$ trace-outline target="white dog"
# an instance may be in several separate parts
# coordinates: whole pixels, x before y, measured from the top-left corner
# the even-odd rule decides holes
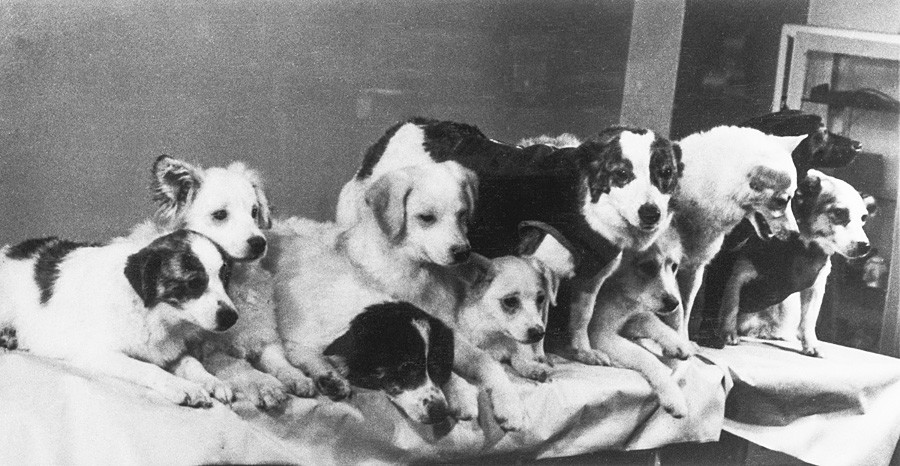
[[[276,298],[279,328],[290,361],[311,375],[320,391],[335,400],[350,395],[350,385],[323,356],[323,350],[346,331],[350,321],[371,304],[394,300],[409,302],[452,326],[455,313],[465,302],[468,272],[452,270],[447,266],[461,264],[469,249],[466,237],[466,224],[475,201],[477,182],[473,173],[452,162],[399,169],[386,174],[373,183],[365,192],[365,209],[359,222],[345,230],[335,226],[300,220],[285,224],[295,234],[282,237],[276,271]],[[493,406],[494,419],[507,431],[523,428],[524,413],[521,401],[499,362],[457,334],[454,350],[453,371],[485,389]],[[451,413],[458,418],[471,417],[473,409],[455,384],[461,382],[455,377],[443,387]],[[457,266],[464,269],[472,264]]]
[[[238,161],[225,167],[204,168],[164,155],[157,158],[153,165],[151,188],[157,207],[153,220],[145,222],[136,227],[129,238],[151,238],[179,228],[188,228],[206,235],[217,243],[236,261],[229,291],[243,317],[230,333],[209,340],[201,349],[203,361],[212,372],[231,383],[239,393],[261,408],[275,407],[287,399],[286,390],[304,398],[315,394],[311,380],[287,361],[279,338],[276,332],[272,304],[271,278],[258,273],[255,261],[263,257],[267,250],[267,242],[263,232],[272,226],[269,203],[259,174]],[[249,366],[250,361],[261,372]]]
[[[186,353],[188,343],[198,340],[205,331],[221,332],[230,328],[239,318],[225,289],[232,262],[217,245],[204,236],[187,230],[180,230],[153,240],[150,244],[121,241],[105,246],[86,245],[50,238],[31,240],[0,250],[0,322],[15,328],[18,347],[42,356],[65,359],[80,367],[127,380],[157,390],[170,401],[191,406],[211,406],[210,396],[228,404],[233,397],[228,385],[206,372],[198,361]],[[177,378],[161,368],[170,368]]]
[[[691,135],[680,141],[684,166],[683,176],[673,196],[675,212],[672,224],[680,235],[683,246],[684,256],[677,276],[684,309],[682,332],[687,335],[690,316],[694,300],[702,282],[703,273],[707,265],[719,251],[725,237],[744,217],[749,219],[760,237],[784,237],[791,232],[798,232],[797,223],[789,207],[791,199],[797,186],[797,177],[791,154],[793,149],[806,136],[790,137],[769,136],[755,129],[723,126]]]

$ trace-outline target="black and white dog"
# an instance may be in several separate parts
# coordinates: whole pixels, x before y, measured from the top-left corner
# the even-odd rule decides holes
[[[369,306],[352,320],[348,331],[325,348],[324,355],[337,357],[336,366],[344,368],[345,376],[352,385],[385,392],[389,399],[408,417],[418,422],[429,424],[441,422],[449,416],[448,403],[441,388],[451,380],[454,355],[454,335],[452,330],[440,320],[407,302],[386,302]]]
[[[121,240],[104,246],[80,244],[55,238],[34,239],[0,249],[0,324],[16,332],[16,339],[6,338],[7,348],[16,346],[37,355],[67,360],[77,366],[103,374],[124,379],[157,390],[168,400],[184,405],[206,407],[211,405],[211,397],[228,404],[233,393],[227,384],[208,373],[197,360],[188,355],[188,345],[202,339],[204,332],[222,332],[233,326],[239,317],[226,291],[232,263],[222,249],[208,238],[192,231],[180,230],[158,238],[148,244]]]
[[[469,234],[473,250],[489,257],[514,254],[519,241],[518,228],[522,221],[541,221],[558,230],[583,253],[574,277],[568,281],[568,296],[560,296],[560,308],[571,311],[558,352],[573,359],[590,364],[608,364],[608,357],[590,347],[586,330],[597,292],[604,279],[618,266],[623,248],[643,249],[653,241],[670,220],[669,201],[683,170],[679,146],[645,128],[612,127],[583,142],[570,140],[560,144],[536,144],[524,147],[502,143],[488,138],[475,126],[454,122],[415,118],[392,126],[366,153],[356,176],[343,187],[337,209],[337,221],[347,226],[357,221],[365,189],[382,175],[402,167],[453,160],[474,171],[479,179],[479,195]]]

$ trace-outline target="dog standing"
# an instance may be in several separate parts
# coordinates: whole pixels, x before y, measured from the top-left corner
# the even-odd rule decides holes
[[[197,407],[209,407],[212,397],[224,403],[231,403],[232,392],[228,385],[207,372],[199,362],[188,354],[188,344],[195,344],[207,333],[229,330],[239,317],[225,290],[232,262],[216,243],[195,232],[180,230],[146,243],[120,241],[104,246],[80,244],[51,238],[32,240],[0,249],[0,323],[15,328],[18,347],[37,355],[63,359],[94,372],[124,379],[154,389],[172,402]],[[168,367],[177,377],[162,369]]]
[[[873,198],[862,196],[846,182],[810,169],[801,184],[793,201],[793,210],[798,221],[800,233],[785,240],[762,241],[754,237],[734,252],[725,252],[721,260],[731,265],[730,270],[721,270],[728,277],[721,302],[720,335],[727,344],[735,345],[739,343],[739,333],[765,337],[800,338],[803,353],[812,356],[819,356],[818,343],[815,328],[831,266],[830,256],[836,253],[848,258],[861,258],[869,252],[870,244],[863,227],[875,208]],[[800,300],[793,299],[780,304],[798,291]]]
[[[646,129],[613,127],[574,147],[558,147],[541,144],[524,147],[508,145],[489,139],[474,126],[459,123],[416,118],[393,126],[366,153],[357,175],[343,187],[338,205],[338,222],[349,226],[358,219],[364,190],[384,174],[401,167],[453,160],[474,171],[479,179],[481,191],[470,231],[473,250],[490,258],[512,254],[518,241],[518,226],[523,221],[540,221],[557,229],[584,254],[572,279],[567,280],[565,297],[561,292],[560,307],[569,311],[563,339],[556,351],[572,359],[591,364],[608,363],[606,356],[590,348],[586,328],[600,284],[617,266],[624,248],[642,249],[651,243],[672,217],[667,207],[682,171],[678,146]],[[573,144],[571,138],[559,145]]]
[[[311,376],[322,394],[340,400],[350,394],[349,382],[324,358],[323,352],[329,344],[344,333],[352,320],[368,306],[385,301],[407,301],[452,326],[454,312],[464,304],[467,291],[466,274],[454,269],[468,267],[469,245],[466,238],[467,222],[475,203],[477,182],[474,174],[452,162],[395,169],[376,180],[365,192],[365,207],[358,222],[348,229],[304,220],[285,222],[278,237],[280,253],[274,269],[278,328],[284,341],[289,360]],[[524,410],[518,395],[499,362],[457,334],[454,346],[453,368],[456,373],[485,389],[493,409],[494,418],[504,430],[520,430],[524,424]],[[460,390],[453,385],[463,382],[452,376],[443,389],[448,398],[449,410],[456,419],[472,416],[472,406],[459,396]]]
[[[789,204],[797,185],[796,171],[790,154],[803,137],[779,137],[767,135],[755,129],[721,126],[708,131],[690,135],[679,142],[682,149],[685,170],[673,198],[676,206],[672,225],[680,235],[684,255],[677,275],[684,311],[681,331],[687,336],[693,302],[702,283],[705,268],[719,251],[726,235],[745,217],[750,221],[757,235],[763,238],[784,237],[799,230]]]
[[[271,277],[266,277],[256,262],[267,252],[267,241],[263,232],[272,226],[270,206],[259,174],[238,161],[225,167],[204,168],[164,155],[157,158],[152,167],[151,189],[157,209],[152,220],[138,225],[128,238],[146,240],[180,228],[188,228],[204,234],[220,245],[227,254],[236,261],[229,291],[243,317],[231,332],[209,341],[200,350],[203,362],[217,375],[231,383],[239,393],[261,408],[277,406],[287,398],[286,391],[302,397],[314,396],[315,391],[311,380],[287,361],[277,332],[272,306],[272,290]]]

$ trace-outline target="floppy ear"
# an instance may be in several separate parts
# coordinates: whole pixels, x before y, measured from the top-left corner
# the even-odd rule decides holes
[[[789,153],[793,153],[794,149],[805,139],[808,137],[808,133],[797,136],[770,136]]]
[[[128,257],[124,271],[126,277],[134,290],[142,300],[146,308],[149,307],[155,303],[158,293],[156,283],[162,267],[162,251],[149,247],[145,247],[136,253]]]
[[[403,239],[406,228],[406,202],[412,190],[413,182],[410,176],[402,171],[392,171],[380,177],[366,190],[365,197],[366,203],[372,211],[383,233],[392,241],[396,243]]]
[[[167,224],[171,222],[184,207],[192,201],[202,182],[202,169],[180,160],[162,154],[155,161],[152,168],[153,177],[151,182],[152,198],[158,205],[156,215],[157,221]]]
[[[271,229],[272,225],[271,214],[271,208],[263,187],[263,183],[261,177],[257,171],[249,168],[242,162],[234,162],[227,167],[227,170],[237,173],[245,177],[251,184],[254,190],[257,199],[258,209],[257,224],[262,229]]]
[[[441,162],[446,165],[451,171],[460,184],[466,197],[466,202],[469,209],[469,219],[473,218],[474,211],[478,196],[479,181],[475,172],[466,168],[454,161]]]
[[[541,260],[533,256],[530,256],[522,258],[525,260],[542,275],[545,288],[548,294],[549,302],[542,311],[545,315],[550,305],[556,305],[556,299],[560,284],[560,276],[557,274]]]
[[[756,191],[762,191],[766,189],[780,190],[788,187],[791,183],[791,176],[787,173],[782,171],[776,170],[764,165],[758,165],[750,170],[748,174],[749,183],[751,188]]]
[[[429,351],[427,357],[428,365],[427,370],[430,377],[438,386],[442,386],[448,382],[450,378],[454,360],[454,352],[455,340],[453,331],[442,321],[433,317],[429,317]]]

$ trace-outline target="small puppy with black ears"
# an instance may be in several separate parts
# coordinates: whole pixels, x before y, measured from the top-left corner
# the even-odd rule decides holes
[[[223,332],[232,327],[239,317],[226,290],[232,262],[218,245],[203,235],[187,230],[178,230],[147,243],[118,241],[103,246],[74,243],[53,237],[29,240],[0,249],[0,325],[16,330],[16,339],[5,343],[41,356],[61,359],[93,372],[126,380],[156,390],[171,402],[194,407],[210,407],[213,398],[228,404],[233,396],[230,386],[206,371],[198,360],[188,354],[188,346],[202,338],[206,332]]]

